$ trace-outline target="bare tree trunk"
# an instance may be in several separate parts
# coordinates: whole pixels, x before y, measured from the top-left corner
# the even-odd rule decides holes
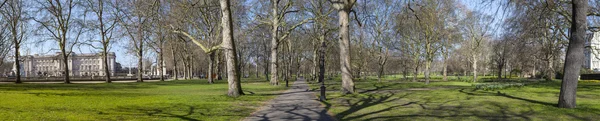
[[[447,47],[444,47],[445,51],[443,52],[446,52],[442,54],[444,54],[443,57],[444,61],[443,59],[443,81],[447,81],[448,80],[447,78],[447,74],[448,62],[447,64],[448,58],[448,51]]]
[[[379,50],[380,54],[378,60],[379,67],[378,76],[378,81],[381,82],[381,79],[384,72],[386,61],[387,63],[387,58],[389,57],[387,57],[389,50],[388,52],[387,48],[384,54],[381,48]]]
[[[210,84],[214,83],[213,76],[212,77],[213,73],[214,59],[215,54],[216,53],[212,52],[210,53],[209,54],[209,61],[208,76],[207,74],[208,79],[207,79]]]
[[[418,67],[417,65],[414,69],[413,73],[412,82],[417,82],[418,71]]]
[[[108,47],[104,46],[105,49],[103,49],[103,61],[102,59],[103,63],[105,76],[105,82],[107,83],[111,83],[110,77],[110,73],[109,69],[110,69],[108,65],[108,53],[106,49]]]
[[[424,71],[425,78],[425,82],[426,80],[425,84],[429,84],[430,80],[429,77],[430,79],[430,71],[432,60],[429,58],[428,58],[425,63],[425,73]]]
[[[279,0],[271,0],[272,4],[272,18],[271,45],[271,70],[271,77],[270,84],[273,85],[278,85],[278,66],[277,62],[278,58],[278,53],[277,51],[279,43],[278,37],[277,35],[279,27],[278,8],[278,4]]]
[[[222,80],[222,69],[223,71],[222,67],[223,68],[222,64],[223,66],[222,61],[222,54],[220,51],[219,54],[218,52],[216,56],[217,66],[216,64],[217,68],[217,80]]]
[[[188,80],[189,79],[188,70],[189,60],[188,62],[187,57],[184,57],[182,61],[183,61],[183,64],[182,71],[184,79]]]
[[[20,24],[23,24],[22,14],[24,7],[18,5],[24,4],[23,1],[4,1],[3,5],[0,5],[0,9],[4,5],[8,5],[5,7],[9,7],[5,12],[4,10],[2,14],[5,18],[7,24],[8,23],[6,27],[9,27],[12,39],[12,43],[15,49],[14,53],[15,75],[16,73],[15,83],[22,83],[21,78],[21,67],[19,59],[20,57],[20,48],[23,37],[23,33],[22,32],[19,36],[19,31],[23,31],[24,28],[18,29]],[[3,44],[7,44],[9,43],[5,43]],[[8,51],[7,54],[8,56]]]
[[[190,60],[189,71],[190,79],[193,79],[195,75],[196,70],[194,69],[196,69],[194,65],[195,63],[193,62],[195,62],[191,54],[190,54],[189,59]],[[194,53],[192,52],[191,52],[190,53]]]
[[[502,57],[501,59],[497,66],[498,69],[497,76],[498,79],[502,78],[502,74],[504,66],[504,60]]]
[[[16,79],[15,83],[22,83],[21,78],[21,67],[19,59],[20,55],[19,51],[20,45],[21,44],[17,44],[13,45],[15,46],[15,56],[14,58]],[[14,37],[13,38],[14,43],[18,43],[16,39],[16,36]]]
[[[319,46],[315,45],[316,46],[314,51],[313,52],[313,67],[311,71],[312,71],[311,78],[311,80],[316,80],[318,78],[319,66],[319,61],[318,57],[319,57],[318,53],[319,49]]]
[[[163,70],[164,66],[164,59],[163,48],[161,44],[161,52],[159,54],[160,58],[159,56],[159,62],[158,66],[159,64],[160,81],[165,81],[164,78],[164,72],[162,72],[166,70]]]
[[[230,10],[229,0],[220,0],[220,3],[222,15],[222,19],[221,23],[223,32],[222,33],[223,37],[222,48],[225,52],[225,57],[227,61],[227,68],[228,82],[229,88],[228,95],[232,97],[237,97],[244,94],[241,87],[240,80],[239,70],[237,70],[237,66],[239,66],[237,62],[236,51],[234,39],[231,11]]]
[[[415,65],[414,66],[414,70],[413,75],[412,82],[417,82],[417,77],[419,73],[418,74],[418,70],[420,63],[418,59],[419,59],[419,56],[415,56],[413,62],[414,60]]]
[[[325,59],[326,47],[326,43],[324,39],[322,39],[320,40],[321,46],[319,50],[319,54],[320,52],[319,57],[319,69],[318,82],[320,82],[324,81],[325,73]]]
[[[143,36],[142,25],[138,25],[138,38],[139,46],[137,47],[138,65],[137,82],[143,82]]]
[[[472,55],[473,61],[472,67],[473,69],[473,82],[477,82],[477,61],[478,63],[477,55],[475,54]]]
[[[270,69],[271,75],[270,80],[270,84],[273,85],[278,85],[278,74],[277,65],[278,67],[277,60],[278,60],[277,57],[277,40],[272,40],[271,52]]]
[[[505,71],[504,76],[504,78],[510,78],[511,74],[511,72],[509,72],[510,67],[511,66],[507,64],[504,70],[502,71]]]
[[[295,67],[296,73],[295,71],[296,75],[296,80],[300,77],[301,73],[304,77],[303,73],[304,75],[304,71],[302,71],[300,61],[301,59],[300,58],[301,54],[296,54],[295,58],[295,62],[296,68]]]
[[[188,80],[189,79],[187,75],[187,61],[183,60],[182,59],[182,63],[183,63],[180,68],[180,72],[179,72],[182,76],[184,79],[184,80]]]
[[[382,76],[384,72],[384,65],[382,64],[379,65],[378,78],[378,82],[381,82],[382,80]]]
[[[546,76],[546,80],[550,81],[553,80],[555,75],[554,74],[553,61],[554,60],[550,57],[547,62],[547,67]]]
[[[60,49],[62,49],[63,63],[65,68],[64,69],[64,75],[63,73],[64,79],[64,83],[68,84],[71,83],[70,80],[69,76],[69,72],[68,57],[64,47],[62,48]]]
[[[178,80],[178,74],[177,65],[177,61],[175,53],[175,46],[174,48],[172,44],[171,47],[171,51],[173,62],[173,75],[175,80]]]
[[[340,29],[339,33],[340,63],[341,70],[342,74],[342,89],[343,87],[342,93],[347,94],[351,94],[355,92],[354,87],[355,89],[354,85],[351,68],[350,46],[349,33],[349,15],[350,9],[343,9],[338,11]]]
[[[264,61],[263,67],[264,71],[263,72],[265,76],[265,79],[268,81],[270,81],[269,75],[270,71],[269,73],[269,67],[270,63],[267,59],[263,57],[263,63]]]
[[[259,73],[258,66],[258,62],[255,62],[255,77],[258,78],[259,78]],[[256,61],[258,61],[258,57],[257,56]]]
[[[193,70],[192,66],[193,68],[193,63],[191,55],[188,55],[188,60],[187,58],[188,62],[187,71],[188,75],[187,73],[188,76],[188,79],[193,79]]]
[[[585,37],[587,25],[586,13],[588,10],[588,0],[573,0],[572,8],[572,12],[571,35],[566,55],[563,79],[559,96],[558,107],[563,108],[576,108],[576,94],[579,77],[580,73],[580,69],[583,62],[581,58],[584,58],[584,51]]]
[[[288,38],[287,43],[287,51],[288,55],[287,53],[288,60],[286,66],[286,71],[287,69],[285,77],[286,79],[285,78],[286,83],[286,87],[289,87],[289,79],[291,79],[292,71],[291,67],[292,67],[293,60],[292,55],[295,53],[292,50],[292,44],[290,40]]]

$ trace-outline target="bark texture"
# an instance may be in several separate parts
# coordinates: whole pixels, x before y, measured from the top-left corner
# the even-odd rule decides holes
[[[230,8],[230,0],[220,0],[220,6],[222,14],[222,21],[221,21],[223,37],[222,47],[223,51],[224,49],[227,68],[227,78],[229,87],[228,94],[231,97],[236,97],[240,96],[244,94],[241,87],[240,80],[239,72],[237,67],[238,67],[234,38],[233,33],[233,25],[231,13]]]
[[[278,4],[279,0],[271,0],[273,4],[272,5],[272,20],[271,45],[271,59],[270,63],[271,73],[271,79],[270,81],[271,85],[277,85],[279,84],[278,75],[278,66],[277,62],[278,58],[278,53],[277,51],[279,43],[278,36],[277,32],[279,28],[278,9]]]
[[[340,64],[342,75],[342,93],[347,94],[355,93],[354,92],[354,86],[351,68],[350,46],[349,33],[349,15],[350,9],[346,9],[342,10],[339,10],[338,12],[340,29],[339,36],[340,59]]]
[[[576,108],[576,95],[578,80],[580,73],[580,69],[583,62],[584,54],[585,35],[587,26],[586,13],[588,9],[588,0],[573,0],[572,8],[572,12],[571,35],[566,55],[565,63],[564,68],[564,74],[559,97],[558,107],[563,108]]]

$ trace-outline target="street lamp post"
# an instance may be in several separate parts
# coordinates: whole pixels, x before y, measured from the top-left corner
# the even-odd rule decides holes
[[[324,82],[325,81],[321,80],[320,93],[320,99],[321,101],[325,101],[326,100],[326,96],[325,91],[326,93],[326,88],[324,84]]]
[[[321,54],[320,57],[319,61],[320,65],[320,70],[318,79],[320,83],[321,81],[320,92],[320,101],[326,101],[326,88],[324,84],[324,77],[325,67],[324,69],[325,59],[324,57],[326,45],[325,42],[320,42],[322,43],[320,53]]]

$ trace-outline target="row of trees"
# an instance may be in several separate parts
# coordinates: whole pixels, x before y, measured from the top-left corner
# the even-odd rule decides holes
[[[542,77],[550,80],[563,68],[561,54],[571,55],[579,51],[565,51],[567,45],[569,50],[573,48],[568,39],[585,36],[585,16],[583,30],[574,30],[576,10],[582,8],[586,16],[598,16],[596,9],[584,10],[589,5],[577,5],[582,1],[529,1],[525,0],[505,1],[483,1],[482,5],[497,4],[496,11],[504,11],[501,15],[472,10],[456,0],[424,0],[408,1],[386,0],[379,1],[335,0],[321,1],[271,0],[267,1],[237,0],[177,0],[173,1],[151,0],[117,1],[113,0],[3,0],[0,5],[1,21],[0,40],[0,54],[3,60],[10,54],[17,63],[20,48],[30,35],[40,38],[40,42],[51,42],[57,45],[56,51],[60,51],[63,62],[68,67],[67,59],[76,47],[87,46],[106,55],[113,47],[123,47],[138,58],[138,68],[144,64],[143,58],[151,57],[158,68],[167,67],[167,71],[177,79],[182,75],[187,79],[197,75],[206,75],[210,84],[225,74],[230,86],[229,96],[243,95],[239,77],[252,76],[261,77],[259,73],[273,85],[279,85],[282,78],[286,83],[294,77],[306,76],[308,80],[322,81],[328,76],[341,75],[344,94],[355,93],[353,80],[372,75],[380,80],[387,74],[412,75],[412,81],[419,81],[416,75],[425,74],[424,82],[429,84],[431,75],[441,74],[446,81],[448,75],[471,75],[476,83],[478,75],[488,75],[495,71],[498,78],[515,73],[520,76]],[[564,62],[566,69],[578,64],[566,58]],[[564,70],[565,76],[575,76],[579,74]],[[70,83],[67,67],[65,71],[65,83]],[[573,81],[564,81],[567,88],[572,89]],[[143,82],[142,73],[138,73],[138,81]],[[598,1],[592,1],[592,7],[597,6]],[[501,23],[505,28],[497,27],[496,23]],[[107,75],[106,82],[111,83],[111,78]],[[165,78],[160,71],[161,81]],[[498,16],[508,17],[500,20]],[[106,56],[103,62],[107,65]],[[18,76],[16,83],[21,82]],[[142,67],[137,72],[143,72]]]

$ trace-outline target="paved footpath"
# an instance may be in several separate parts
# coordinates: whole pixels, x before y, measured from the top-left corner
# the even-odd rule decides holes
[[[313,92],[308,91],[309,88],[304,79],[298,79],[298,81],[295,81],[291,89],[288,90],[269,102],[264,106],[250,116],[245,118],[244,121],[333,121],[333,118],[327,114],[327,110],[325,108],[317,99]]]

